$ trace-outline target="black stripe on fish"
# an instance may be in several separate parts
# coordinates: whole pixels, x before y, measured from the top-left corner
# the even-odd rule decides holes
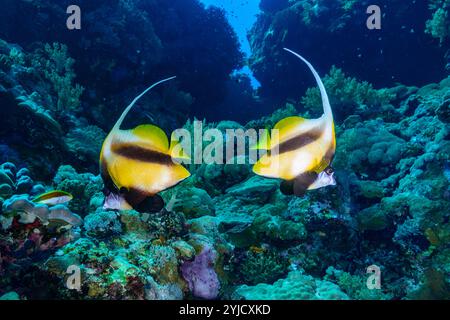
[[[134,160],[143,162],[156,163],[166,165],[173,165],[174,163],[170,155],[166,154],[156,151],[143,148],[138,146],[130,145],[122,145],[115,147],[113,144],[112,151],[118,155]]]
[[[309,170],[308,172],[303,173],[291,180],[282,181],[280,186],[280,190],[283,194],[288,195],[295,195],[299,197],[303,196],[311,185],[317,180],[318,174]]]
[[[165,203],[161,196],[157,195],[150,195],[144,191],[134,188],[125,191],[124,194],[125,199],[133,208],[139,212],[155,213],[161,211],[164,207]]]
[[[294,194],[293,187],[294,180],[283,180],[280,185],[280,191],[285,195],[292,195]]]
[[[308,131],[293,137],[286,141],[282,142],[278,145],[278,155],[291,151],[299,149],[319,139],[323,135],[323,130],[322,126],[318,127],[315,127]],[[276,150],[274,147],[271,151],[271,154],[276,154]]]
[[[303,173],[298,176],[294,179],[293,191],[296,196],[303,196],[308,189],[316,180],[318,176],[319,175],[315,172],[308,171],[308,172]]]

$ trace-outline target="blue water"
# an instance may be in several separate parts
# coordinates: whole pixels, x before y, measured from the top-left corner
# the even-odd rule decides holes
[[[206,5],[213,5],[222,8],[227,12],[227,16],[231,25],[235,30],[239,38],[242,47],[242,51],[248,56],[251,52],[250,46],[247,37],[247,33],[252,27],[256,20],[256,16],[259,12],[259,0],[225,0],[200,0]]]
[[[241,49],[248,58],[251,53],[251,48],[247,36],[248,31],[251,29],[256,20],[256,16],[260,11],[259,6],[260,0],[246,0],[248,1],[240,0],[201,0],[206,6],[213,5],[219,7],[225,10],[227,14],[227,17],[231,25],[234,29],[239,39],[241,45]],[[260,83],[253,75],[250,69],[246,65],[240,72],[249,76],[251,80],[252,85],[255,89],[260,87]]]

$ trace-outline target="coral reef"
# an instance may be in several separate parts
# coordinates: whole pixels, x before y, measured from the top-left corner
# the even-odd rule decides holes
[[[211,248],[205,247],[195,258],[192,262],[188,261],[184,262],[181,267],[182,274],[184,278],[188,283],[190,289],[194,296],[206,299],[213,299],[218,296],[220,285],[217,275],[213,268],[216,257],[216,253]]]
[[[348,296],[335,284],[331,282],[313,278],[296,271],[294,271],[289,273],[288,278],[279,280],[272,285],[263,284],[259,284],[253,287],[244,285],[238,288],[237,289],[234,294],[237,299],[241,297],[247,300],[315,300],[319,299],[326,300],[349,300]]]
[[[79,167],[85,168],[94,172],[96,171],[93,164],[97,162],[98,158],[103,142],[106,137],[106,133],[101,129],[94,125],[88,125],[81,127],[77,127],[69,131],[64,138],[64,140],[70,153],[74,155],[74,163]]]
[[[450,10],[450,1],[446,0],[432,0],[429,4],[429,8],[432,13],[432,17],[426,21],[426,33],[428,33],[433,37],[439,39],[441,44],[446,41],[450,34],[449,12]]]
[[[238,275],[242,277],[243,282],[251,285],[255,285],[259,283],[272,283],[285,275],[288,265],[288,261],[275,251],[257,247],[250,247],[250,250],[246,251],[245,256],[239,259],[236,259],[236,265],[235,269]]]
[[[118,216],[116,212],[110,211],[104,211],[100,209],[94,213],[90,214],[85,217],[84,229],[86,230],[86,235],[101,239],[116,235],[121,233],[122,227]]]
[[[360,82],[354,78],[347,77],[343,71],[333,66],[327,76],[323,77],[323,81],[331,102],[336,110],[339,110],[338,115],[344,118],[351,114],[371,113],[368,109],[378,108],[386,105],[394,98],[394,94],[385,89],[376,90],[366,81]],[[320,92],[318,88],[311,88],[306,91],[305,95],[302,99],[302,103],[307,111],[311,111],[314,115],[322,113]]]
[[[37,48],[31,53],[27,53],[20,47],[16,45],[10,45],[2,40],[0,58],[2,62],[3,72],[7,73],[12,78],[11,81],[15,78],[26,89],[22,92],[18,91],[12,93],[19,93],[22,95],[15,97],[39,113],[47,113],[47,117],[57,120],[61,120],[64,113],[75,113],[80,110],[81,106],[80,97],[84,90],[79,84],[74,84],[75,74],[73,70],[73,66],[75,62],[69,55],[67,46],[59,43],[47,44]],[[27,91],[30,89],[30,78],[39,83],[39,85],[33,87],[33,91]]]
[[[53,181],[56,190],[63,190],[72,194],[74,198],[69,204],[69,208],[83,216],[87,215],[91,209],[96,209],[99,204],[102,204],[103,200],[103,182],[100,176],[94,176],[93,174],[87,173],[79,174],[72,166],[62,166],[58,169]]]
[[[44,106],[52,106],[51,94],[40,74],[41,70],[31,65],[32,55],[27,54],[19,47],[0,40],[0,102],[3,116],[0,120],[0,132],[1,142],[10,147],[15,155],[15,159],[26,163],[29,169],[35,174],[48,177],[55,170],[54,163],[60,163],[67,154],[66,147],[61,138],[63,134],[61,126]]]
[[[77,299],[417,299],[447,298],[450,284],[448,269],[450,229],[449,166],[450,147],[447,110],[450,84],[449,79],[420,88],[400,86],[388,90],[389,102],[369,85],[344,76],[339,73],[337,91],[329,87],[335,101],[350,101],[350,95],[358,96],[357,91],[365,92],[374,99],[353,101],[337,123],[337,152],[334,163],[339,186],[312,191],[300,198],[283,195],[279,190],[279,181],[252,175],[249,165],[192,165],[192,177],[161,194],[167,206],[158,213],[103,210],[103,181],[91,173],[80,173],[70,165],[61,166],[53,178],[43,183],[35,182],[30,171],[8,161],[0,166],[1,216],[1,294],[17,298],[35,299],[45,297]],[[293,105],[289,104],[270,115],[242,126],[236,122],[203,123],[203,128],[215,128],[222,132],[227,128],[265,128],[287,116],[298,114]],[[51,189],[59,189],[71,193],[74,199],[66,205],[50,207],[30,201],[36,195]],[[383,284],[381,291],[368,289],[366,268],[371,265],[380,266]],[[77,290],[67,288],[68,270],[74,266],[79,268],[83,281]],[[361,106],[366,103],[370,112],[362,111]],[[185,126],[193,131],[192,121]]]
[[[44,1],[8,1],[0,15],[0,45],[0,275],[0,300],[61,299],[127,299],[132,300],[177,299],[449,299],[450,285],[450,80],[443,66],[449,38],[449,0],[416,1],[410,5],[401,5],[400,0],[391,1],[383,9],[400,8],[382,23],[392,31],[382,37],[378,31],[361,30],[367,1],[342,0],[329,2],[318,0],[261,0],[262,12],[249,36],[253,52],[249,64],[262,84],[258,97],[250,86],[248,77],[230,73],[243,65],[235,35],[220,9],[206,8],[195,0],[145,0],[108,2],[79,0],[85,8],[85,32],[68,35],[43,22],[65,12],[63,4]],[[179,126],[194,134],[196,110],[222,108],[219,119],[202,120],[202,133],[211,128],[226,142],[237,144],[227,130],[265,129],[290,116],[314,117],[322,112],[319,91],[304,77],[302,66],[295,66],[279,52],[286,45],[313,59],[323,77],[334,111],[337,150],[333,164],[338,185],[309,191],[300,198],[281,193],[279,180],[253,175],[248,154],[232,153],[227,164],[197,163],[186,165],[192,176],[160,194],[166,205],[156,213],[139,206],[132,210],[105,210],[104,183],[98,173],[98,154],[108,130],[131,98],[162,74],[177,74],[178,80],[144,98],[141,106],[124,126],[153,122],[168,132]],[[18,25],[11,31],[12,11],[31,15],[45,8],[49,16],[37,14],[35,30]],[[70,194],[70,202],[55,204],[40,201],[43,194],[53,191]],[[371,266],[380,268],[382,289],[367,287]],[[253,119],[244,123],[222,119],[233,112]],[[421,48],[426,42],[427,50],[416,49],[408,55],[391,55],[413,47]],[[414,10],[421,11],[414,21],[403,20]],[[115,18],[111,26],[102,21],[107,17]],[[85,55],[86,49],[99,55]],[[255,112],[267,114],[256,118]]]
[[[17,171],[13,163],[6,163],[2,165],[3,173],[18,177],[18,182],[12,185],[12,191],[2,195],[0,214],[0,272],[2,276],[0,283],[0,294],[4,294],[3,299],[18,299],[17,294],[4,292],[13,284],[33,274],[36,266],[40,266],[53,254],[60,248],[80,237],[80,228],[83,224],[83,220],[63,205],[49,206],[35,203],[30,200],[31,194],[45,190],[42,185],[36,184],[26,175],[28,171],[24,168]],[[24,190],[21,182],[24,177],[28,177],[29,183]],[[17,192],[28,194],[13,195]],[[15,181],[10,178],[9,182]]]
[[[369,5],[374,4],[369,1],[348,1],[295,0],[291,1],[262,1],[261,6],[262,11],[248,36],[252,51],[250,66],[257,79],[262,83],[261,95],[279,104],[285,102],[288,97],[295,101],[301,97],[303,90],[310,86],[311,80],[303,78],[305,67],[294,65],[282,49],[286,47],[301,52],[304,57],[314,57],[314,63],[320,74],[325,74],[333,64],[353,77],[366,80],[378,87],[393,86],[397,83],[423,85],[446,76],[447,50],[445,45],[440,45],[439,40],[448,35],[448,0],[419,1],[405,6],[402,0],[384,0],[377,3],[382,9],[382,13],[390,16],[390,19],[382,19],[382,30],[368,30],[365,26],[368,17],[365,13]],[[396,54],[399,52],[411,52],[408,56]],[[438,38],[434,43],[430,44],[431,36]]]
[[[196,110],[209,109],[226,95],[229,74],[243,65],[243,55],[240,51],[237,37],[228,22],[223,11],[216,7],[206,7],[197,0],[178,0],[174,1],[152,0],[117,1],[113,4],[103,0],[94,2],[86,0],[80,1],[76,4],[90,13],[83,16],[84,33],[68,33],[65,24],[47,24],[48,20],[58,21],[66,12],[66,4],[44,0],[37,3],[25,1],[9,2],[0,14],[0,38],[19,44],[27,50],[38,42],[58,42],[68,46],[71,55],[76,61],[74,68],[78,80],[85,89],[84,98],[88,105],[97,108],[84,108],[85,115],[99,122],[101,128],[107,131],[107,126],[117,118],[123,106],[128,104],[131,96],[156,80],[159,75],[177,75],[179,84],[167,88],[160,96],[146,103],[146,113],[159,117],[162,126],[172,130],[174,124],[179,126],[187,119],[183,116],[187,113],[195,115]],[[22,27],[16,28],[11,27],[24,16],[32,16],[36,20],[33,28]],[[70,81],[70,75],[66,74],[53,83],[58,84]],[[79,94],[81,89],[73,86],[74,93]],[[49,51],[53,52],[53,46],[50,44]],[[87,49],[95,55],[86,54]],[[60,46],[56,52],[62,52]],[[40,15],[43,10],[47,15]],[[70,66],[70,59],[65,62]]]
[[[80,105],[80,97],[85,89],[77,84],[73,84],[75,76],[73,69],[73,67],[75,60],[68,56],[68,49],[66,45],[55,43],[51,44],[46,44],[41,52],[38,51],[32,61],[33,67],[41,71],[45,79],[47,79],[52,85],[57,97],[57,102],[54,103],[53,112],[55,116],[59,116],[60,113],[71,111],[79,111]]]

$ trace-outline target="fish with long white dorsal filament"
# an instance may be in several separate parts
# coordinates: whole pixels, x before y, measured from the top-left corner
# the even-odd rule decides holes
[[[132,130],[125,130],[119,129],[126,116],[139,99],[154,87],[176,77],[171,77],[155,83],[138,96],[132,102],[125,110],[105,140],[103,144],[100,156],[100,167],[101,175],[105,183],[105,198],[104,209],[125,210],[134,209],[146,200],[150,202],[148,206],[151,211],[160,211],[164,206],[164,202],[158,193],[171,187],[190,176],[190,172],[176,160],[187,159],[178,141],[172,136],[170,143],[165,132],[157,126],[150,124],[140,125]]]
[[[283,193],[301,196],[307,191],[336,184],[334,177],[334,171],[331,166],[336,150],[336,142],[333,115],[328,96],[322,81],[320,77],[312,65],[300,55],[289,49],[285,49],[306,63],[313,74],[320,89],[324,113],[319,119],[307,119],[296,116],[283,119],[275,125],[270,136],[268,129],[259,141],[255,149],[267,151],[252,168],[256,174],[266,177],[283,179],[280,188]]]

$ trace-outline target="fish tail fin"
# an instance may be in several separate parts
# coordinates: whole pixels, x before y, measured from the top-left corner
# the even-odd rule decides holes
[[[319,75],[315,69],[311,64],[311,63],[297,53],[287,48],[284,48],[284,50],[291,53],[303,61],[309,68],[313,74],[316,81],[319,87],[321,95],[324,112],[325,116],[329,119],[333,119],[333,116],[331,107],[327,93],[323,83]]]
[[[133,100],[130,104],[124,111],[118,120],[113,128],[113,131],[116,130],[120,129],[120,127],[124,120],[126,116],[139,99],[141,98],[148,92],[155,87],[163,83],[171,80],[177,77],[175,76],[161,80],[153,84],[145,90]]]

